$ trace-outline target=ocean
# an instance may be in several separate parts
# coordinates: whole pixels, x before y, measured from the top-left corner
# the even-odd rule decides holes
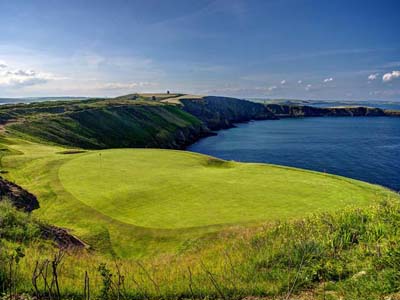
[[[256,121],[242,124],[238,124],[236,128],[219,131],[218,135],[205,138],[190,146],[188,150],[218,157],[224,159],[245,162],[258,162],[276,164],[307,169],[340,175],[381,185],[400,191],[400,118],[392,117],[323,117],[319,118],[306,118]]]

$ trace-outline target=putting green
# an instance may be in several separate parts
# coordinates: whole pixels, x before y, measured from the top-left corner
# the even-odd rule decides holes
[[[183,151],[139,149],[112,149],[114,150],[94,151],[78,155],[62,164],[59,170],[59,178],[64,189],[86,205],[111,218],[125,223],[143,227],[172,229],[269,220],[302,216],[313,212],[334,210],[349,205],[362,206],[382,198],[382,194],[389,192],[381,187],[350,179],[314,172],[271,165],[230,162],[221,161],[211,157]]]

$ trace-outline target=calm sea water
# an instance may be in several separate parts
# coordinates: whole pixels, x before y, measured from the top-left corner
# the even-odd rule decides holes
[[[284,165],[331,173],[382,185],[395,190],[400,190],[400,118],[380,117],[359,117],[355,118],[341,117],[334,118],[325,117],[321,118],[285,119],[273,121],[257,121],[239,125],[235,128],[219,131],[217,136],[208,137],[192,145],[188,150],[211,155],[224,159],[248,162],[260,162]]]

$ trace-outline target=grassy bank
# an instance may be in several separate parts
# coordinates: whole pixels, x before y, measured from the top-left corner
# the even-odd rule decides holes
[[[196,140],[207,132],[199,120],[175,106],[154,102],[134,100],[105,100],[91,101],[87,100],[76,103],[75,106],[69,103],[53,107],[48,107],[43,104],[40,108],[33,109],[31,114],[26,113],[17,116],[6,129],[23,138],[39,142],[77,147],[95,149],[108,148],[145,147],[168,148],[180,148]]]
[[[57,270],[60,293],[63,298],[84,299],[85,273],[90,286],[91,299],[241,299],[249,296],[270,299],[385,299],[391,294],[393,299],[397,299],[395,295],[400,292],[400,242],[398,230],[400,226],[400,207],[398,202],[383,200],[379,204],[361,209],[347,209],[332,213],[316,214],[309,217],[285,222],[272,223],[251,227],[238,227],[212,234],[187,246],[186,250],[174,255],[162,256],[138,260],[114,259],[87,252],[67,252]],[[37,261],[40,265],[48,259],[51,263],[57,251],[38,240],[28,239],[21,251],[26,255],[20,259],[15,277],[18,293],[33,293],[32,277]],[[50,291],[44,287],[43,277],[37,280],[38,292],[44,294]],[[50,271],[46,278],[51,282],[52,276]],[[3,270],[3,276],[7,279],[7,273]]]

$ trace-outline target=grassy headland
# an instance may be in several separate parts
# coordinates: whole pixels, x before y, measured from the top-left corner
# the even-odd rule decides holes
[[[245,164],[182,151],[153,149],[119,149],[97,150],[92,149],[141,147],[180,148],[213,129],[229,127],[235,122],[275,116],[265,106],[235,99],[208,97],[188,99],[181,95],[152,94],[142,95],[133,94],[113,99],[92,99],[80,101],[51,102],[0,107],[0,122],[4,125],[1,140],[1,167],[3,175],[37,196],[41,207],[30,216],[14,211],[8,204],[1,208],[0,222],[6,233],[0,235],[2,253],[1,268],[19,267],[10,277],[4,269],[0,275],[4,287],[12,286],[19,292],[32,292],[31,282],[34,268],[54,256],[55,245],[43,240],[37,227],[44,222],[67,228],[90,247],[86,250],[70,251],[63,263],[59,278],[63,297],[83,298],[82,280],[86,270],[91,281],[93,295],[102,299],[129,298],[136,299],[233,298],[237,299],[249,296],[287,297],[308,289],[325,297],[327,288],[334,300],[346,295],[347,299],[366,298],[398,292],[398,261],[399,195],[382,187],[333,175],[265,164]],[[42,281],[34,293],[50,293]]]
[[[175,106],[167,105],[154,101],[147,101],[139,99],[94,99],[82,101],[38,103],[24,106],[24,108],[4,107],[0,112],[0,117],[6,122],[12,121],[6,128],[24,138],[44,142],[74,147],[91,148],[152,147],[167,148],[180,148],[192,142],[208,132],[198,119]]]

